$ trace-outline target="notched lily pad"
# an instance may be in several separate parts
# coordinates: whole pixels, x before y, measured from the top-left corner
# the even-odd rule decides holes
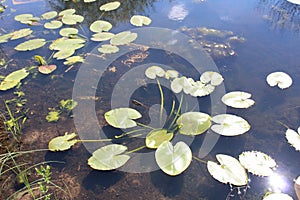
[[[111,44],[114,45],[123,45],[128,44],[134,41],[137,37],[137,33],[133,33],[129,31],[126,31],[119,33],[112,37],[112,39],[110,41]]]
[[[101,149],[96,150],[88,160],[88,164],[94,169],[99,170],[113,170],[118,168],[124,165],[130,158],[130,156],[123,154],[127,149],[127,147],[122,145],[116,144],[111,144],[100,148]]]
[[[68,37],[72,35],[77,35],[79,31],[77,30],[79,29],[73,28],[64,28],[60,30],[59,34],[64,37]]]
[[[32,39],[22,43],[16,46],[14,49],[18,51],[26,51],[33,50],[43,47],[46,43],[45,39],[38,38],[36,39]]]
[[[140,27],[144,25],[148,25],[150,24],[152,20],[148,17],[140,15],[135,15],[131,17],[130,22],[132,25]]]
[[[62,22],[55,20],[48,22],[44,24],[44,27],[48,29],[58,29],[59,28],[63,25]]]
[[[146,77],[148,77],[150,79],[155,79],[157,77],[163,77],[165,76],[165,72],[161,67],[157,66],[151,66],[147,68],[145,72]]]
[[[112,28],[112,24],[106,21],[100,20],[98,20],[94,22],[89,26],[91,27],[89,27],[92,32],[96,32],[96,33],[104,31],[108,31]]]
[[[226,105],[235,108],[247,108],[252,106],[256,102],[253,100],[249,98],[251,98],[251,94],[246,92],[240,91],[232,91],[234,92],[230,92],[224,95],[221,100]]]
[[[67,58],[65,62],[64,61],[64,65],[72,65],[79,62],[83,63],[84,62],[84,58],[80,56],[73,56],[68,58]]]
[[[58,13],[55,11],[51,11],[47,12],[41,15],[41,18],[47,20],[55,18],[57,15],[58,17]]]
[[[51,140],[48,145],[49,150],[52,151],[64,151],[69,149],[78,142],[78,140],[73,138],[75,138],[77,136],[76,133],[73,133],[69,134],[66,132],[64,136],[59,136],[52,139]]]
[[[283,72],[274,72],[270,74],[269,74],[266,79],[267,83],[272,87],[277,85],[279,88],[284,89],[285,89],[291,86],[293,81],[292,80],[292,79],[287,73]]]
[[[19,84],[22,79],[26,78],[29,74],[29,72],[24,68],[13,72],[6,76],[2,82],[0,84],[0,90],[4,91],[9,89],[13,88]]]
[[[117,1],[113,1],[115,2],[110,2],[103,5],[98,8],[102,11],[111,11],[115,10],[120,7],[121,3]]]
[[[293,198],[287,194],[283,193],[272,193],[265,195],[263,199],[264,200],[293,200]]]
[[[208,114],[200,112],[189,112],[182,114],[177,120],[176,122],[180,129],[179,130],[180,133],[186,135],[198,135],[204,133],[211,125],[211,118]]]
[[[38,67],[38,71],[43,74],[49,74],[56,70],[57,66],[55,65],[42,65]]]
[[[116,128],[129,128],[134,127],[137,125],[135,121],[132,120],[134,119],[138,119],[142,117],[142,116],[139,112],[134,109],[130,108],[119,108],[111,110],[107,112],[106,112],[104,116],[107,122],[112,126]]]
[[[80,15],[73,14],[71,15],[63,15],[62,20],[63,23],[67,25],[75,25],[75,24],[83,22],[84,18],[84,17]]]
[[[76,11],[75,9],[66,9],[62,11],[59,13],[59,16],[69,15],[73,15]]]
[[[14,40],[19,39],[25,37],[29,35],[33,32],[30,28],[26,28],[22,29],[15,31],[11,33],[11,38],[9,39]]]
[[[163,143],[165,141],[169,141],[173,138],[174,134],[169,132],[165,129],[155,129],[157,130],[152,130],[146,137],[145,144],[146,142],[146,147],[153,149],[157,149],[159,145]]]
[[[290,144],[298,151],[300,151],[300,127],[298,127],[298,133],[295,131],[291,129],[287,129],[286,133],[285,134],[287,140],[289,144]]]
[[[115,53],[119,51],[119,48],[116,46],[108,44],[103,44],[99,49],[98,47],[98,51],[101,53],[108,54]]]
[[[200,80],[201,82],[206,84],[210,83],[213,86],[217,86],[221,84],[222,84],[223,80],[224,80],[221,74],[218,73],[213,71],[207,71],[202,74],[201,73]]]
[[[98,41],[98,42],[102,41],[106,41],[111,39],[114,35],[113,33],[105,32],[98,32],[100,33],[93,34],[91,40],[94,41]]]

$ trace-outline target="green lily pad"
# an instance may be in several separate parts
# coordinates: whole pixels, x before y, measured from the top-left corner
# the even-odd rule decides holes
[[[79,31],[77,30],[79,29],[73,28],[64,28],[60,30],[59,34],[64,37],[69,37],[71,35],[77,35]]]
[[[22,43],[15,47],[14,49],[18,51],[26,51],[33,50],[43,47],[46,43],[45,39],[37,38],[39,39],[32,39]]]
[[[9,39],[13,40],[25,37],[29,35],[33,32],[30,28],[23,28],[25,29],[21,29],[17,31],[13,31],[15,32],[11,33],[11,38]]]
[[[157,149],[159,145],[163,143],[165,141],[169,141],[173,138],[174,134],[169,132],[165,129],[159,129],[155,130],[152,130],[146,137],[146,138],[145,142],[147,147],[153,149]]]
[[[267,83],[272,87],[277,86],[282,89],[285,89],[291,86],[293,82],[292,78],[286,73],[284,72],[274,72],[270,74],[269,74],[266,79]]]
[[[128,44],[134,41],[137,37],[137,33],[132,33],[129,31],[125,31],[120,33],[119,33],[114,36],[110,41],[111,44],[114,45],[123,45]]]
[[[74,9],[67,9],[62,11],[57,15],[61,16],[68,15],[72,15],[77,11]]]
[[[171,83],[171,88],[174,93],[180,93],[182,91],[187,94],[191,94],[189,93],[191,92],[193,88],[194,80],[190,78],[184,77],[184,76],[179,78],[175,78]]]
[[[65,59],[71,56],[75,53],[75,50],[73,49],[65,49],[61,50],[57,52],[53,55],[53,58],[56,58],[58,60]]]
[[[116,46],[115,46],[108,44],[103,44],[105,45],[101,45],[100,49],[99,47],[98,50],[99,52],[107,54],[114,53],[118,52],[119,50],[120,49]]]
[[[107,122],[112,126],[116,128],[129,128],[134,127],[137,125],[135,121],[132,120],[134,119],[138,119],[142,117],[142,116],[139,112],[134,109],[130,108],[118,108],[109,111],[104,114],[104,116]]]
[[[107,3],[99,7],[101,8],[98,8],[102,11],[109,11],[116,10],[118,7],[119,9],[120,3],[121,2],[115,1],[113,2]]]
[[[94,41],[106,41],[111,39],[115,34],[107,32],[98,32],[100,33],[93,34],[91,40]]]
[[[249,98],[251,98],[251,94],[246,92],[238,91],[232,91],[234,92],[230,92],[224,95],[221,100],[226,105],[235,108],[247,108],[253,105],[256,102],[253,100]]]
[[[57,66],[55,65],[42,65],[38,67],[38,71],[43,74],[49,74],[56,70]]]
[[[272,193],[265,195],[263,199],[264,200],[293,200],[293,199],[290,195],[283,193]]]
[[[41,15],[41,18],[47,20],[55,18],[58,14],[56,11],[51,11],[47,12]]]
[[[60,116],[60,112],[58,111],[50,111],[46,117],[47,122],[57,122],[59,120]]]
[[[212,161],[208,161],[207,163],[207,167],[210,174],[217,180],[223,183],[227,184],[227,183],[238,186],[242,186],[247,184],[248,182],[248,177],[246,171],[239,161],[233,157],[226,155],[221,154],[217,154],[216,157],[220,164],[220,165]]]
[[[15,22],[16,21],[20,21],[18,22],[25,21],[30,21],[33,17],[33,15],[31,14],[21,14],[14,17]]]
[[[151,66],[147,68],[145,72],[146,77],[148,77],[150,79],[154,79],[158,76],[159,77],[163,77],[165,76],[165,72],[161,67],[157,66]]]
[[[217,86],[221,84],[222,84],[223,80],[224,80],[221,74],[220,74],[216,72],[211,71],[208,71],[204,72],[200,77],[200,81],[205,84],[211,83],[210,84],[213,86]]]
[[[211,118],[208,114],[200,112],[189,112],[182,114],[177,120],[176,122],[180,129],[179,130],[180,133],[186,135],[198,135],[205,132],[211,125]]]
[[[73,39],[69,38],[60,38],[56,40],[52,42],[52,43],[49,47],[50,50],[74,50],[82,48],[84,46],[85,40],[77,38]]]
[[[76,63],[81,62],[81,63],[84,62],[84,58],[80,56],[74,56],[67,58],[65,62],[62,64],[67,65],[72,65]]]
[[[22,79],[26,78],[29,74],[29,72],[25,69],[24,68],[13,72],[6,76],[2,82],[0,84],[0,90],[4,91],[12,88],[18,85]]]
[[[214,91],[215,88],[216,87],[210,84],[207,84],[200,82],[202,81],[197,81],[193,83],[192,82],[192,86],[189,90],[189,94],[195,97],[199,97],[206,96],[210,94]]]
[[[179,72],[175,70],[166,70],[165,73],[165,78],[168,79],[173,79],[178,77],[179,76]]]
[[[187,169],[190,164],[192,160],[192,152],[188,145],[181,141],[179,142],[174,146],[170,143],[172,142],[165,141],[158,147],[155,153],[155,158],[157,163],[161,170],[165,172],[167,174],[173,176],[179,175],[180,174]]]
[[[135,15],[131,17],[130,22],[132,25],[137,26],[139,27],[144,25],[148,25],[150,24],[152,20],[148,17],[140,15]]]
[[[250,126],[251,127],[247,121],[241,117],[235,115],[227,114],[221,114],[213,117],[212,116],[212,121],[218,124],[211,125],[213,126],[210,128],[215,132],[221,135],[228,136],[234,136],[243,134],[249,130],[250,130]]]
[[[75,138],[77,136],[76,133],[73,133],[69,134],[66,132],[64,136],[59,136],[52,139],[50,141],[48,145],[49,150],[52,151],[64,151],[69,149],[79,141],[76,139],[72,139]]]
[[[11,36],[10,32],[9,34],[0,35],[0,43],[4,43],[9,41],[8,40]]]
[[[44,24],[44,27],[48,29],[58,29],[59,28],[63,25],[62,22],[55,20],[48,22]]]
[[[286,133],[285,134],[287,140],[289,144],[290,144],[298,151],[300,151],[300,128],[299,126],[297,132],[291,129],[287,129]]]
[[[104,31],[108,31],[112,28],[112,24],[106,21],[100,20],[98,20],[94,22],[89,26],[91,27],[89,27],[92,32],[96,32],[96,33]]]
[[[40,64],[38,65],[48,65],[47,61],[41,56],[37,55],[34,56],[35,60]]]
[[[271,157],[264,153],[257,151],[248,151],[241,153],[239,156],[239,160],[240,162],[247,170],[255,175],[262,176],[270,176],[275,172],[273,171],[277,165],[274,159],[271,158]]]
[[[94,169],[101,170],[113,170],[118,168],[124,165],[130,158],[130,156],[122,154],[123,153],[127,150],[127,147],[122,145],[116,144],[112,144],[99,148],[101,149],[96,150],[88,160],[88,164]]]
[[[63,23],[67,25],[75,25],[75,24],[83,22],[84,18],[83,16],[74,14],[72,15],[63,15],[62,20]]]

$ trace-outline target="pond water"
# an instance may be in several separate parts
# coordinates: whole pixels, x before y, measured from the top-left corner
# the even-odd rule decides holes
[[[145,69],[154,64],[167,69],[175,69],[185,76],[198,79],[201,73],[208,70],[218,71],[224,78],[223,91],[245,91],[251,93],[255,103],[252,107],[245,109],[226,108],[220,101],[221,88],[215,96],[187,99],[183,109],[205,112],[214,115],[224,113],[234,114],[242,117],[250,123],[251,129],[243,135],[232,137],[221,136],[214,140],[216,144],[206,149],[202,145],[209,133],[214,138],[216,134],[210,131],[194,138],[180,136],[174,140],[184,140],[190,144],[193,154],[206,161],[210,160],[215,161],[216,154],[227,154],[237,158],[241,152],[254,150],[264,152],[276,160],[278,166],[273,177],[259,177],[249,173],[249,187],[236,188],[219,182],[209,174],[206,165],[194,159],[186,171],[177,176],[168,176],[156,167],[153,151],[143,149],[139,151],[128,165],[118,170],[104,171],[93,170],[87,163],[91,153],[98,148],[100,144],[77,144],[70,150],[63,152],[40,152],[33,156],[22,158],[30,163],[36,163],[46,161],[60,161],[64,163],[50,163],[53,182],[64,182],[68,187],[73,199],[192,199],[220,200],[225,199],[262,199],[266,192],[284,192],[297,199],[294,189],[294,179],[300,175],[300,165],[299,152],[288,143],[285,137],[286,126],[296,130],[300,124],[300,82],[300,34],[300,5],[292,4],[284,0],[159,0],[140,0],[136,1],[120,0],[121,5],[118,10],[104,13],[98,7],[109,1],[98,0],[92,3],[85,3],[81,0],[66,1],[58,0],[6,0],[3,4],[8,7],[0,15],[0,35],[24,28],[31,28],[34,32],[25,39],[12,40],[6,43],[0,43],[0,75],[5,76],[11,72],[25,67],[38,65],[33,56],[40,55],[47,59],[54,53],[48,47],[51,42],[59,37],[59,29],[47,29],[43,27],[44,20],[31,26],[15,21],[14,16],[27,13],[39,16],[48,11],[61,11],[73,7],[77,14],[84,16],[84,22],[71,26],[79,29],[79,35],[87,40],[85,46],[75,52],[85,58],[85,62],[72,65],[64,65],[62,60],[51,59],[51,64],[56,64],[57,68],[53,73],[46,75],[35,72],[25,79],[20,88],[0,92],[1,101],[15,98],[14,91],[24,91],[27,102],[18,110],[27,110],[27,119],[22,128],[21,144],[17,147],[21,150],[46,149],[51,139],[66,132],[77,132],[82,139],[109,138],[122,134],[122,131],[109,126],[104,119],[104,113],[112,108],[129,106],[140,111],[143,116],[141,122],[155,126],[161,123],[159,116],[160,93],[156,81],[148,82],[144,76]],[[120,53],[103,55],[97,51],[100,43],[89,40],[92,34],[88,27],[99,18],[110,22],[113,26],[110,32],[115,33],[128,30],[138,33],[137,46],[120,47]],[[63,112],[58,122],[47,122],[46,117],[49,111],[54,108],[58,109],[60,100],[73,98],[78,102],[78,110],[73,112],[73,118]],[[267,75],[276,71],[284,71],[292,77],[294,85],[284,90],[269,86],[266,81]],[[14,50],[15,46],[29,39],[45,38],[47,42],[46,46],[36,50],[23,52]],[[140,29],[130,24],[129,20],[135,14],[147,16],[153,20],[150,25]],[[112,141],[126,146],[131,150],[144,145],[144,137],[136,137],[133,141],[126,138]],[[174,97],[166,82],[162,82],[165,99],[165,112],[169,113]],[[17,186],[13,186],[0,193],[3,199],[9,196]],[[203,48],[196,50],[192,47],[200,44]],[[5,104],[1,105],[1,110],[5,113]],[[152,159],[147,160],[146,155],[153,155]],[[61,196],[56,199],[69,199]],[[176,104],[181,100],[177,98]]]

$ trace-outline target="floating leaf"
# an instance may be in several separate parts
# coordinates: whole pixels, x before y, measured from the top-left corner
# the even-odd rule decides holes
[[[178,77],[179,76],[179,72],[175,70],[168,70],[166,71],[165,72],[165,78],[167,79],[171,79],[169,78],[173,79]]]
[[[53,41],[49,48],[52,50],[75,50],[83,47],[85,42],[85,40],[77,38],[73,39],[67,38],[60,38],[54,41]]]
[[[47,122],[57,122],[58,121],[60,116],[60,112],[58,111],[50,111],[46,117]]]
[[[157,77],[155,76],[161,77],[165,76],[165,72],[161,67],[157,66],[151,66],[147,68],[145,72],[146,77],[148,77],[150,79],[154,79]]]
[[[292,82],[292,78],[289,75],[284,72],[274,72],[270,74],[269,74],[266,79],[268,84],[272,87],[278,85],[279,88],[284,89],[285,89],[291,86],[293,81]]]
[[[105,45],[101,45],[100,49],[99,47],[98,50],[99,52],[107,54],[114,53],[118,52],[119,50],[120,49],[116,46],[115,46],[108,44],[103,44]]]
[[[131,17],[130,22],[132,25],[137,26],[149,25],[151,23],[151,19],[148,17],[140,15],[135,15]]]
[[[20,22],[24,24],[30,24],[34,21],[39,21],[39,18],[37,17],[35,17],[31,14],[21,14],[14,17],[15,20]]]
[[[193,79],[189,78],[187,78],[183,76],[184,77],[176,78],[171,82],[171,88],[174,93],[179,93],[183,90],[184,93],[189,94],[191,91],[193,87],[194,81]]]
[[[47,12],[41,15],[41,18],[47,20],[55,18],[58,14],[56,11],[51,11]]]
[[[21,51],[25,51],[34,50],[40,48],[46,44],[46,43],[45,39],[41,39],[39,38],[37,39],[32,39],[22,43],[15,47],[15,50]]]
[[[288,140],[289,144],[290,144],[298,151],[300,151],[300,127],[298,127],[298,133],[295,131],[291,129],[287,129],[286,134],[285,132],[286,138]]]
[[[4,91],[12,88],[18,85],[22,79],[26,78],[29,74],[29,72],[25,69],[24,68],[13,72],[6,76],[2,82],[1,82],[0,86],[0,90]]]
[[[205,72],[200,76],[200,80],[201,82],[206,84],[210,83],[213,86],[217,86],[221,84],[222,84],[223,80],[224,80],[221,74],[220,74],[216,72],[211,71],[207,71]]]
[[[47,61],[41,56],[37,55],[34,56],[35,60],[40,64],[38,65],[48,65]]]
[[[263,199],[264,200],[293,200],[293,198],[287,194],[281,193],[272,193],[265,195]]]
[[[118,7],[119,9],[120,3],[121,2],[115,1],[113,2],[107,3],[99,7],[101,8],[98,8],[102,11],[109,11],[116,10]]]
[[[50,29],[57,29],[61,27],[63,25],[62,22],[55,20],[53,20],[53,21],[45,23],[44,26],[45,28]]]
[[[206,96],[210,94],[214,91],[215,88],[216,87],[210,84],[207,84],[200,82],[202,81],[197,81],[192,83],[192,87],[188,89],[190,90],[188,94],[189,94],[195,97],[199,97]]]
[[[214,162],[210,161],[207,162],[207,167],[210,174],[217,180],[223,183],[228,184],[226,183],[232,184],[238,186],[242,186],[247,184],[248,180],[247,174],[246,171],[239,161],[233,157],[226,155],[221,154],[217,154],[216,157],[220,165]]]
[[[88,3],[95,2],[97,0],[84,0],[84,3]]]
[[[221,114],[213,117],[212,116],[212,121],[218,124],[211,125],[211,128],[213,131],[221,135],[228,136],[233,136],[240,135],[248,131],[250,128],[251,127],[246,120],[238,116],[229,114]]]
[[[76,137],[76,133],[73,133],[69,134],[66,132],[64,136],[59,136],[52,139],[51,140],[48,145],[49,150],[52,151],[64,151],[70,149],[73,145],[77,143],[79,141],[76,139],[72,139]]]
[[[230,92],[224,95],[221,100],[226,105],[235,108],[247,108],[251,106],[255,103],[254,100],[250,99],[251,98],[251,94],[246,92],[238,91],[232,91],[234,92]]]
[[[90,29],[92,32],[96,32],[96,33],[104,31],[108,31],[112,28],[112,24],[106,21],[100,20],[98,20],[94,22],[90,25]]]
[[[128,44],[134,41],[137,37],[137,33],[132,33],[129,31],[125,31],[120,33],[119,33],[114,36],[110,41],[111,44],[114,45],[123,45]]]
[[[43,74],[49,74],[53,72],[55,69],[56,71],[57,66],[55,65],[42,65],[38,67],[38,71]]]
[[[75,53],[75,50],[73,49],[65,49],[61,50],[57,52],[53,55],[53,58],[56,58],[58,60],[65,59],[71,56]]]
[[[69,15],[73,15],[76,11],[75,9],[68,9],[61,11],[59,14],[59,16]]]
[[[132,120],[134,119],[138,119],[142,117],[142,116],[139,112],[134,109],[130,108],[118,108],[109,111],[104,114],[106,115],[104,115],[107,122],[112,126],[118,128],[129,128],[134,127],[137,125],[135,121]]]
[[[21,29],[17,31],[15,31],[12,33],[11,34],[11,40],[13,40],[25,37],[29,35],[33,32],[30,28],[23,28],[25,29]]]
[[[60,105],[61,109],[66,109],[64,110],[70,111],[74,109],[78,104],[78,102],[74,100],[70,99],[66,99],[68,100],[62,100],[60,101]]]
[[[103,41],[110,40],[114,35],[113,33],[105,32],[98,32],[100,33],[93,34],[91,40],[94,41]]]
[[[130,158],[130,156],[122,154],[123,153],[127,150],[127,147],[122,145],[116,144],[112,144],[99,148],[101,149],[96,150],[88,160],[88,164],[94,169],[101,170],[111,170],[116,169],[124,165]]]
[[[0,43],[4,43],[9,41],[8,40],[11,36],[10,32],[9,34],[0,35]]]
[[[145,142],[147,147],[153,149],[157,149],[160,144],[161,144],[165,141],[169,141],[173,138],[174,134],[169,132],[165,129],[155,129],[157,130],[152,130],[146,137],[146,138]]]
[[[158,147],[155,153],[155,158],[158,165],[162,171],[169,175],[174,176],[178,175],[188,168],[192,160],[192,154],[191,150],[188,145],[181,141],[179,142],[174,146],[169,142],[165,141]]]
[[[62,20],[63,23],[67,25],[75,25],[75,24],[83,22],[84,18],[84,17],[80,15],[76,15],[75,14],[71,15],[63,15]]]
[[[264,153],[256,151],[248,151],[241,153],[239,156],[239,160],[242,165],[250,172],[256,175],[261,176],[269,176],[273,174],[273,170],[276,166],[276,162],[271,157]]]
[[[72,65],[79,62],[84,62],[84,58],[80,56],[74,56],[67,58],[65,62],[64,61],[64,65]]]
[[[205,132],[211,125],[211,118],[208,114],[200,112],[188,112],[181,115],[180,116],[177,120],[176,122],[180,129],[179,130],[180,133],[186,135],[198,135]]]
[[[71,35],[77,35],[78,33],[78,29],[74,28],[64,28],[60,30],[59,34],[64,37],[69,37]]]

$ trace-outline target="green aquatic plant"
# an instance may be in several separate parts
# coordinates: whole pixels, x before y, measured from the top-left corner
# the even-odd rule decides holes
[[[249,98],[251,98],[251,94],[246,92],[240,91],[232,91],[234,92],[230,92],[224,95],[221,100],[226,105],[235,108],[247,108],[252,106],[256,102],[253,100]]]
[[[41,38],[36,38],[38,39],[32,39],[24,42],[16,46],[14,49],[18,51],[28,51],[38,49],[44,46],[46,43],[45,39]]]
[[[118,9],[120,7],[121,3],[117,1],[113,1],[115,2],[111,2],[104,4],[103,5],[99,7],[100,11],[107,11],[105,12],[109,11],[112,11]]]
[[[292,79],[287,73],[283,72],[274,72],[270,74],[269,74],[266,79],[267,83],[272,87],[276,86],[276,85],[281,89],[285,89],[291,86],[293,81],[292,80]]]
[[[52,109],[52,111],[50,111],[46,117],[46,120],[49,122],[57,122],[59,120],[60,116],[63,112],[65,112],[69,115],[73,109],[77,106],[78,103],[75,101],[71,99],[66,99],[68,100],[62,100],[60,101],[60,105],[58,109]]]
[[[174,135],[172,132],[168,132],[168,130],[164,129],[153,129],[155,130],[151,130],[147,135],[145,141],[146,147],[152,149],[157,149],[163,142],[167,141],[171,141]]]
[[[297,132],[294,130],[288,128],[285,133],[286,138],[289,144],[290,144],[298,151],[300,151],[300,127],[298,127]]]
[[[29,73],[25,68],[21,68],[23,69],[17,70],[15,71],[6,76],[2,82],[0,84],[0,90],[4,91],[15,87],[20,84],[21,80],[25,79],[29,74]]]
[[[140,27],[144,25],[148,25],[150,24],[152,20],[148,17],[140,15],[135,15],[131,17],[130,22],[132,25]]]

